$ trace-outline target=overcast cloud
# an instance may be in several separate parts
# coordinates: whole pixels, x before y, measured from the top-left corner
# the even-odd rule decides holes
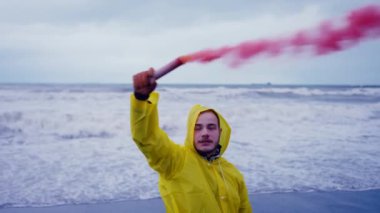
[[[350,10],[370,4],[380,4],[380,1],[360,0],[351,0],[341,1],[335,0],[257,1],[197,1],[141,1],[69,0],[62,1],[54,0],[49,1],[39,0],[0,0],[0,82],[58,83],[130,83],[133,73],[152,67],[158,68],[178,56],[211,47],[236,44],[246,40],[257,39],[268,37],[273,38],[290,34],[300,29],[311,28],[323,20],[341,18]],[[207,64],[187,64],[159,81],[165,83],[263,83],[267,82],[291,84],[380,84],[380,61],[378,57],[380,49],[380,40],[372,40],[363,42],[349,50],[326,56],[313,57],[309,55],[293,56],[285,56],[273,59],[257,58],[236,69],[229,68],[223,60]]]

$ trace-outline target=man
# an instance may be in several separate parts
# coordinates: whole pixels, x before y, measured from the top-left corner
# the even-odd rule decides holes
[[[222,212],[226,213],[243,212],[252,212],[246,187],[242,174],[234,166],[221,156],[228,146],[230,135],[230,127],[224,118],[213,109],[196,104],[190,111],[187,126],[188,130],[184,146],[174,143],[159,126],[157,105],[159,96],[154,90],[157,85],[153,76],[155,70],[151,69],[137,74],[133,78],[134,92],[131,96],[131,130],[133,139],[148,161],[150,167],[159,173],[159,190],[166,208],[167,212],[191,212],[198,213],[202,212],[213,213]]]

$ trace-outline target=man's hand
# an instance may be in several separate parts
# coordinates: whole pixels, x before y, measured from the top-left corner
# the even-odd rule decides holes
[[[147,100],[151,92],[155,89],[157,84],[155,79],[154,76],[154,72],[153,68],[150,68],[149,70],[138,73],[133,76],[133,80],[134,92],[136,98],[140,100]]]

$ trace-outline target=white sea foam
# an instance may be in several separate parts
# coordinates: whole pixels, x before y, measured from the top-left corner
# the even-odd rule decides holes
[[[157,89],[161,92],[159,107],[161,126],[175,142],[182,144],[186,133],[186,122],[188,110],[196,103],[214,107],[224,115],[232,127],[231,142],[225,156],[243,172],[250,193],[257,192],[307,191],[314,190],[359,190],[380,188],[380,181],[378,177],[380,173],[380,113],[379,88],[270,87],[184,87],[165,86]],[[132,199],[145,199],[159,196],[157,185],[157,175],[149,168],[147,163],[131,139],[129,121],[129,94],[122,89],[92,88],[90,92],[85,86],[70,90],[70,86],[53,87],[49,86],[34,88],[27,86],[0,88],[0,205],[25,206],[36,206]],[[305,96],[335,96],[327,100],[316,98],[301,99]],[[362,98],[371,95],[370,101]]]
[[[264,93],[285,94],[292,94],[306,96],[315,96],[332,95],[351,96],[356,95],[379,96],[380,92],[379,88],[333,88],[335,89],[330,88],[328,89],[324,88],[320,88],[298,87],[294,88],[288,87],[269,87],[265,88],[258,88],[254,89],[254,91]]]

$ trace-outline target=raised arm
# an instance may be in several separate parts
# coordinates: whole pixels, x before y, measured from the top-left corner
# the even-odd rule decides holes
[[[153,76],[154,72],[152,68],[150,70],[139,73],[133,77],[134,89],[134,94],[131,94],[131,116],[130,121],[132,136],[139,149],[141,150],[147,159],[150,166],[155,170],[165,177],[168,178],[172,177],[176,172],[180,170],[183,164],[184,156],[182,153],[182,148],[170,140],[166,133],[159,127],[159,122],[157,106],[159,94],[155,92],[153,92],[157,85]]]

